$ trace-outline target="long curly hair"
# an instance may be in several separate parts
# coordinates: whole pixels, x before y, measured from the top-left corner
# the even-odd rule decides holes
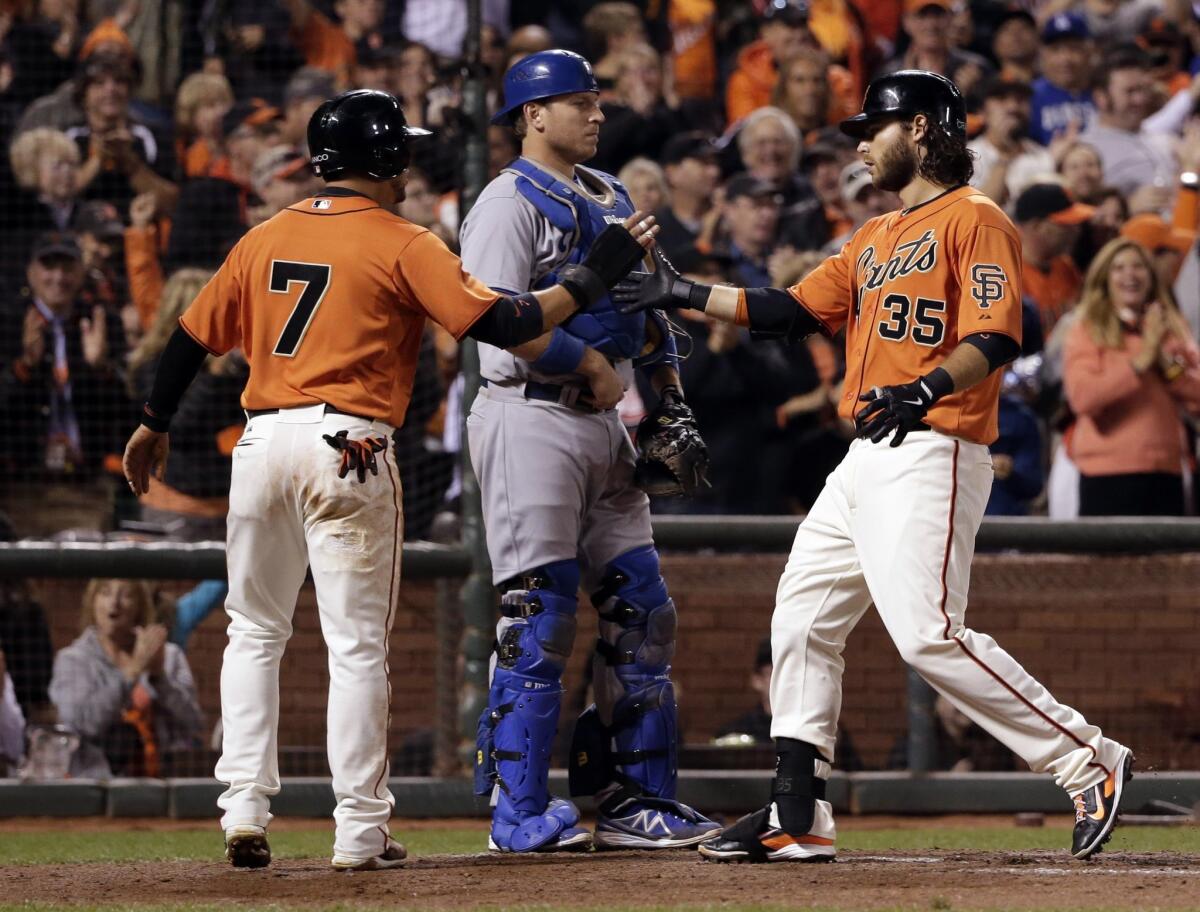
[[[952,187],[968,184],[974,173],[974,153],[967,148],[965,139],[954,136],[931,121],[921,142],[926,151],[919,168],[920,175],[926,179],[941,186]]]

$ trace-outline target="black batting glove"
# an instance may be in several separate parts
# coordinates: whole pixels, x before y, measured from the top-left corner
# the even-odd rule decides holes
[[[614,286],[610,295],[613,305],[620,313],[629,314],[656,308],[663,309],[691,308],[703,311],[711,286],[696,284],[683,278],[659,248],[655,246],[651,255],[656,267],[653,273],[632,273]]]
[[[558,270],[559,282],[575,299],[581,310],[592,306],[608,294],[610,289],[642,261],[646,251],[628,229],[617,223],[605,228],[593,242],[584,261],[578,264],[570,264]]]
[[[385,437],[369,437],[361,440],[349,439],[347,430],[342,430],[333,435],[322,435],[324,440],[333,448],[341,452],[341,460],[338,472],[338,478],[344,478],[352,471],[356,472],[359,483],[365,483],[368,470],[373,475],[378,475],[378,467],[375,453],[386,451],[387,441]]]
[[[909,432],[925,425],[924,419],[932,405],[947,392],[952,391],[953,385],[948,373],[939,368],[929,374],[906,384],[873,388],[858,399],[868,403],[855,417],[858,438],[870,438],[872,443],[878,443],[895,431],[889,446],[898,447]]]

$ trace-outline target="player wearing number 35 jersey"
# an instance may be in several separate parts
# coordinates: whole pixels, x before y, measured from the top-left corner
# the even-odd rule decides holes
[[[973,545],[993,479],[988,444],[996,438],[1000,367],[1019,353],[1021,300],[1020,244],[1011,222],[991,201],[966,185],[971,174],[962,97],[951,81],[924,71],[900,71],[870,84],[862,113],[841,124],[854,138],[877,187],[898,193],[906,208],[867,222],[841,251],[788,291],[704,286],[683,280],[662,257],[654,275],[634,274],[613,291],[620,310],[670,306],[703,309],[709,316],[749,326],[754,335],[798,340],[813,332],[846,332],[846,379],[839,413],[857,424],[859,434],[800,527],[779,587],[772,625],[773,673],[770,692],[778,762],[771,803],[699,849],[711,861],[826,861],[835,855],[833,818],[825,794],[841,700],[842,654],[847,636],[873,603],[905,661],[964,713],[1039,771],[1049,771],[1074,799],[1077,813],[1071,853],[1083,859],[1098,851],[1111,832],[1131,765],[1131,753],[1054,697],[991,639],[964,626]]]
[[[466,335],[502,348],[531,341],[576,312],[606,298],[610,287],[640,261],[655,232],[653,219],[637,215],[600,233],[587,258],[559,276],[559,283],[535,294],[500,295],[462,271],[461,263],[436,237],[390,211],[403,198],[411,139],[426,132],[408,127],[396,98],[382,92],[352,91],[320,105],[307,130],[313,168],[328,182],[324,192],[287,208],[246,235],[183,315],[162,359],[142,421],[125,450],[125,473],[134,492],[141,495],[166,461],[169,420],[206,356],[241,347],[251,368],[242,400],[249,421],[233,455],[227,546],[229,637],[221,674],[223,750],[215,775],[229,786],[219,799],[228,858],[237,867],[268,865],[269,800],[280,790],[276,742],[279,703],[278,672],[299,590],[311,563],[322,629],[329,654],[328,746],[336,804],[333,867],[343,870],[370,870],[400,866],[406,851],[388,835],[393,800],[388,788],[388,637],[397,605],[402,533],[400,481],[389,439],[406,414],[425,320],[433,319],[459,338]]]

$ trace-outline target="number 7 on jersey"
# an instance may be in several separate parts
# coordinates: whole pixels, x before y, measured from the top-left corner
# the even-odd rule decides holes
[[[299,297],[277,341],[272,354],[283,357],[294,357],[328,288],[332,269],[330,265],[281,260],[272,260],[269,287],[272,293],[289,293],[294,282],[302,285]]]

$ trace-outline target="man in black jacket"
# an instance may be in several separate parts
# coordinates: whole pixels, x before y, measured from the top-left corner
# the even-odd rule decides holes
[[[27,293],[0,311],[0,413],[8,430],[0,449],[5,484],[0,503],[13,521],[18,536],[45,536],[69,528],[104,529],[111,520],[111,489],[103,475],[104,456],[120,452],[120,441],[131,407],[123,391],[118,373],[123,337],[117,316],[97,305],[87,310],[79,301],[83,280],[82,254],[72,235],[49,233],[36,240],[26,272]]]

